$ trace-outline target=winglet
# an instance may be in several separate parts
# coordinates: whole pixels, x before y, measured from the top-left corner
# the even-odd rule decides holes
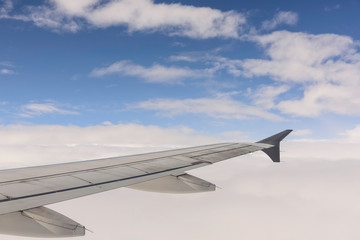
[[[264,143],[274,145],[274,147],[268,148],[261,150],[264,152],[271,158],[273,162],[280,162],[280,142],[293,130],[289,129],[287,130],[285,130],[279,133],[269,137],[257,142],[258,143]]]

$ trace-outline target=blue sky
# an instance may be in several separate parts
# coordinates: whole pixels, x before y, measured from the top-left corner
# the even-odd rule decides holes
[[[356,90],[360,90],[359,71],[359,33],[358,28],[360,3],[356,1],[328,1],[324,2],[300,1],[183,1],[178,3],[162,1],[86,1],[53,1],[2,1],[0,23],[0,64],[1,74],[0,125],[29,124],[92,126],[107,123],[133,123],[166,127],[186,126],[204,135],[218,135],[223,132],[239,131],[253,139],[286,128],[294,128],[313,138],[332,138],[347,130],[355,128],[358,122],[360,100]]]

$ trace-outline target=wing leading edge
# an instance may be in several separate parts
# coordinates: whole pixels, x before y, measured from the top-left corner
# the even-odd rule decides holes
[[[286,130],[255,143],[224,143],[145,154],[61,164],[0,171],[0,222],[8,222],[0,227],[0,233],[37,237],[41,236],[50,237],[80,236],[85,234],[84,227],[70,219],[42,206],[50,204],[122,187],[129,187],[135,189],[148,191],[174,193],[190,193],[210,191],[215,191],[215,185],[186,173],[186,171],[205,166],[231,158],[260,150],[264,151],[275,163],[280,161],[279,147],[281,141],[293,130]],[[30,223],[35,227],[25,228],[10,227],[12,221],[16,225],[22,222]]]

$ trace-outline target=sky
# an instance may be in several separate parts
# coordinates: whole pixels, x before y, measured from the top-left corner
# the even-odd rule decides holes
[[[359,240],[360,234],[357,228],[360,179],[359,159],[360,129],[360,33],[358,27],[360,20],[360,1],[282,1],[229,1],[76,0],[17,1],[1,0],[0,5],[0,137],[0,169],[83,160],[147,152],[228,141],[256,141],[285,129],[295,129],[282,145],[282,164],[274,164],[261,152],[190,172],[222,187],[213,193],[186,195],[168,195],[121,189],[49,206],[77,221],[94,231],[81,239],[118,239],[120,228],[123,239],[241,239],[340,239]],[[2,239],[21,239],[3,235]]]

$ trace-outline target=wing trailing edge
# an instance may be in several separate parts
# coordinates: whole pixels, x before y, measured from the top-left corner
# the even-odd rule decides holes
[[[196,177],[186,173],[176,176],[172,175],[159,178],[153,180],[140,183],[128,186],[128,188],[139,190],[152,192],[167,193],[179,194],[188,193],[197,193],[202,192],[215,191],[216,187],[215,185],[202,179]]]

